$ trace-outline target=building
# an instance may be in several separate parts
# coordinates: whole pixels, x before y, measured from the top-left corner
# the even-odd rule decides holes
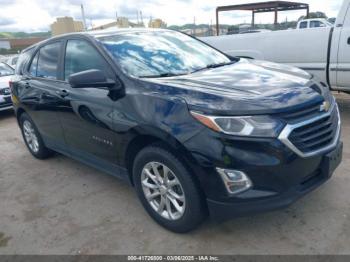
[[[117,28],[127,28],[131,27],[130,23],[128,19],[129,18],[122,17],[118,17],[116,21],[106,24],[99,26],[93,28],[93,30],[102,30],[104,29],[116,27]]]
[[[134,23],[130,21],[129,20],[128,18],[124,17],[118,17],[116,21],[106,24],[99,26],[93,28],[93,30],[101,30],[111,28],[137,28],[144,27],[144,25],[141,21],[141,23]]]
[[[0,50],[2,54],[15,54],[30,46],[42,41],[46,39],[47,38],[41,37],[31,37],[29,38],[6,38],[0,39]]]
[[[52,36],[60,35],[62,34],[74,32],[79,32],[84,31],[84,27],[83,22],[79,21],[75,21],[72,17],[59,17],[61,18],[57,18],[55,22],[51,25]]]
[[[11,49],[11,47],[10,40],[8,39],[0,39],[0,49],[4,49],[7,50]]]
[[[213,36],[217,34],[215,26],[209,26],[207,27],[201,27],[190,29],[184,29],[180,31],[183,32],[183,33],[197,37],[202,37]],[[224,28],[220,28],[219,30],[220,35],[226,35],[228,32],[228,30]]]
[[[151,19],[149,22],[149,28],[166,28],[167,26],[167,25],[163,20],[159,19]]]
[[[11,49],[22,50],[30,46],[42,41],[46,39],[47,38],[41,37],[32,37],[30,38],[19,38],[9,39],[11,47]]]

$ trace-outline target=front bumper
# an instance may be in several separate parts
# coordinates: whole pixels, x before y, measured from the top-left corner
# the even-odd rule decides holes
[[[255,190],[250,190],[240,195],[233,201],[219,201],[208,199],[207,202],[209,211],[212,218],[217,221],[222,221],[233,217],[237,217],[256,213],[269,211],[281,208],[286,207],[293,203],[300,198],[317,188],[328,180],[339,165],[342,159],[343,143],[339,142],[336,149],[323,156],[323,158],[318,169],[304,179],[298,184],[281,193],[274,193],[269,191]]]
[[[0,111],[8,110],[13,108],[13,102],[12,104],[11,96],[10,95],[6,96],[0,95]]]
[[[341,161],[343,144],[338,138],[334,147],[324,152],[308,157],[303,157],[295,153],[281,141],[277,139],[239,138],[217,133],[204,128],[201,132],[184,143],[186,148],[193,158],[191,168],[197,177],[207,201],[208,207],[211,217],[218,221],[239,216],[286,207],[301,197],[315,189],[328,180]],[[227,190],[223,181],[215,168],[243,171],[249,177],[253,184],[252,188],[245,192],[235,195],[230,195]]]

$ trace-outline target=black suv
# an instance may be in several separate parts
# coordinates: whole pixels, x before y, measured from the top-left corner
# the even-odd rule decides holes
[[[11,86],[13,101],[19,125],[28,149],[36,158],[44,159],[56,152],[72,157],[114,176],[127,180],[136,190],[143,205],[151,217],[164,227],[175,232],[185,232],[197,227],[209,214],[218,221],[231,217],[284,207],[316,188],[329,179],[341,160],[340,121],[338,107],[327,85],[318,81],[302,70],[267,62],[229,57],[196,39],[175,31],[165,30],[129,29],[125,30],[70,34],[53,38],[22,51]]]

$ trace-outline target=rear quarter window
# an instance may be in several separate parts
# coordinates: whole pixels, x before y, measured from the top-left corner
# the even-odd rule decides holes
[[[28,64],[30,59],[33,54],[34,50],[34,48],[27,50],[21,53],[18,59],[15,70],[15,74],[18,75],[23,75],[24,72],[26,67]]]

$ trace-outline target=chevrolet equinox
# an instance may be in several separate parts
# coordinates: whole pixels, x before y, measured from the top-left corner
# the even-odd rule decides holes
[[[112,175],[128,181],[135,189],[142,204],[150,216],[161,225],[174,232],[186,232],[195,228],[209,215],[217,221],[258,212],[285,207],[316,188],[328,180],[341,161],[343,144],[340,140],[340,118],[337,104],[327,84],[319,81],[311,75],[297,68],[261,61],[230,57],[194,38],[172,30],[126,29],[115,31],[102,31],[70,34],[52,38],[24,50],[19,59],[15,75],[10,83],[15,111],[25,142],[31,154],[38,159],[44,159],[56,152],[66,155]]]

